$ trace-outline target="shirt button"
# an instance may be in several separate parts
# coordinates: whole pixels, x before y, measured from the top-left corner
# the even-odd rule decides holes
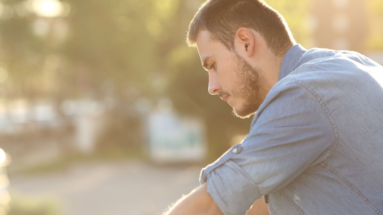
[[[239,149],[235,148],[231,151],[235,154],[239,151],[237,150]]]

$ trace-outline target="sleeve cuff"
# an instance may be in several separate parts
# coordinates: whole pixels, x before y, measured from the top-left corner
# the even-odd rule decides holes
[[[211,171],[208,177],[207,182],[207,191],[212,197],[217,205],[220,209],[224,215],[245,215],[247,211],[256,200],[262,196],[259,191],[257,186],[251,177],[239,166],[234,162],[229,160],[223,165]]]

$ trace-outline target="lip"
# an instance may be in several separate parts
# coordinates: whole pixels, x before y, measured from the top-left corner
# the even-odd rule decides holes
[[[225,95],[221,97],[222,100],[226,102],[228,101],[229,95]]]

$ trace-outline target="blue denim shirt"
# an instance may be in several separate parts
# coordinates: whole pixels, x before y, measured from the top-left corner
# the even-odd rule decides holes
[[[282,62],[278,83],[273,87],[254,116],[249,133],[243,142],[234,146],[215,162],[201,171],[200,183],[207,183],[207,190],[225,215],[244,215],[256,199],[268,194],[270,214],[339,214],[356,215],[383,214],[383,67],[364,56],[355,52],[320,49],[305,50],[301,45],[295,45],[288,52]]]

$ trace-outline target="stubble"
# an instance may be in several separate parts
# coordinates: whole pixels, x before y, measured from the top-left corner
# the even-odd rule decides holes
[[[264,100],[266,96],[266,94],[262,84],[262,80],[264,80],[260,74],[261,74],[259,69],[254,68],[249,64],[240,56],[236,53],[237,69],[236,74],[241,83],[241,86],[235,89],[235,94],[243,99],[244,103],[241,107],[237,108],[233,108],[233,114],[238,117],[243,119],[248,118],[252,115],[257,111]]]

